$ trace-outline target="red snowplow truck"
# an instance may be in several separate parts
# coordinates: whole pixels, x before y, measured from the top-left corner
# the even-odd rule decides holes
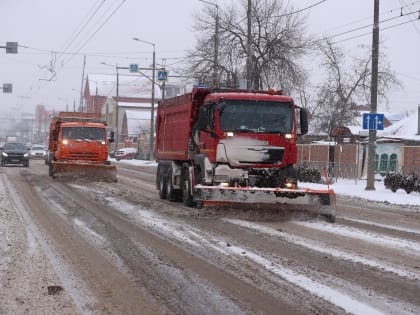
[[[172,201],[182,200],[186,206],[200,206],[217,203],[233,202],[246,203],[297,204],[304,210],[317,211],[331,221],[335,220],[335,195],[333,189],[315,190],[298,187],[296,164],[297,160],[297,137],[308,132],[308,122],[306,110],[295,105],[293,99],[282,95],[281,91],[213,90],[203,87],[195,87],[191,93],[160,101],[157,112],[155,154],[158,163],[156,184],[160,197]]]

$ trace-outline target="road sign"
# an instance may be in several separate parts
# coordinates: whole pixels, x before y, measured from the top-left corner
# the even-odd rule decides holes
[[[384,130],[384,114],[364,113],[363,114],[363,129],[376,130]]]
[[[6,45],[6,53],[10,53],[15,54],[18,52],[18,43],[16,42],[7,42]]]
[[[138,72],[138,64],[130,64],[129,67],[129,71],[132,72]]]
[[[12,93],[12,84],[8,83],[4,83],[2,89],[3,89],[3,93]]]
[[[168,72],[164,70],[158,70],[157,80],[160,81],[167,81],[168,79]]]

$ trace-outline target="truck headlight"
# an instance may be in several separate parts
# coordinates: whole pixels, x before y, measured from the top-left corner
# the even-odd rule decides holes
[[[284,186],[285,184],[285,188],[292,189],[296,189],[297,187],[296,181],[295,183],[292,179],[286,179]]]
[[[4,157],[8,157],[8,154],[6,152],[2,152],[2,154]]]
[[[30,155],[27,153],[25,153],[24,156],[26,158]]]

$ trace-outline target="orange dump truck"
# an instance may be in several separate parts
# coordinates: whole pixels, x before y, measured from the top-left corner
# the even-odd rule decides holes
[[[49,142],[49,153],[47,163],[49,167],[49,175],[54,178],[59,177],[73,178],[78,177],[82,177],[95,180],[112,181],[116,181],[116,169],[115,165],[111,165],[108,159],[108,143],[113,141],[113,134],[111,131],[111,138],[107,136],[107,124],[102,120],[100,115],[93,113],[67,112],[61,112],[55,117],[53,117],[50,125]]]

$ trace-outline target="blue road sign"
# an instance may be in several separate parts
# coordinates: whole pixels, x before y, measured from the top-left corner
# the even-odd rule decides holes
[[[130,64],[129,67],[129,71],[132,72],[138,72],[138,64]]]
[[[364,113],[363,114],[363,129],[376,130],[384,130],[384,114]]]
[[[168,72],[164,70],[158,70],[157,80],[160,81],[167,81],[168,77]]]

